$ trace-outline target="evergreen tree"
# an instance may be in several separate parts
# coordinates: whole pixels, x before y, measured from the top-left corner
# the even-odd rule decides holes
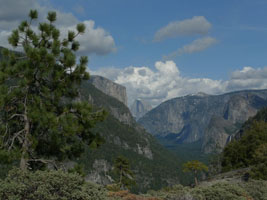
[[[116,173],[119,177],[118,184],[120,188],[124,188],[125,187],[129,189],[131,185],[135,184],[134,177],[134,175],[130,168],[130,164],[128,160],[128,159],[125,158],[121,156],[120,156],[118,157],[117,157],[114,164],[114,168]]]
[[[245,128],[242,137],[238,140],[232,141],[227,145],[222,153],[222,169],[224,172],[229,171],[235,169],[250,167],[251,168],[250,173],[251,177],[257,179],[262,179],[267,180],[267,125],[266,120],[262,121],[262,117],[266,119],[266,108],[263,113],[261,110],[255,117],[247,121],[245,124],[247,128]],[[256,120],[260,119],[260,121]]]
[[[39,23],[38,31],[34,31],[31,24],[38,18],[38,14],[36,10],[30,10],[28,21],[22,21],[18,28],[14,30],[8,40],[11,45],[15,48],[19,48],[23,52],[18,54],[5,49],[3,52],[5,58],[0,64],[0,156],[9,160],[11,156],[19,160],[21,169],[26,170],[32,167],[40,167],[52,162],[79,156],[84,150],[85,145],[96,144],[100,141],[100,135],[92,133],[92,127],[98,122],[104,119],[105,112],[101,110],[95,111],[89,103],[78,101],[79,93],[79,87],[82,81],[89,79],[89,75],[86,71],[86,66],[88,61],[87,57],[80,57],[80,61],[77,65],[75,53],[79,48],[79,43],[75,40],[77,36],[85,32],[85,24],[78,24],[75,31],[68,31],[67,38],[61,39],[60,32],[55,26],[56,16],[56,12],[49,12],[47,16],[47,22]]]
[[[206,165],[199,161],[195,160],[191,161],[189,161],[184,164],[183,167],[183,171],[186,172],[192,172],[194,175],[195,183],[196,187],[198,185],[198,181],[197,177],[199,172],[204,171],[208,171],[208,167]]]

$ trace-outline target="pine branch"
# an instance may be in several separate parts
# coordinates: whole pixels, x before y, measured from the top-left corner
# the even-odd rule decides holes
[[[8,144],[10,141],[9,140],[7,141],[8,151],[9,151],[13,148],[15,139],[18,138],[20,142],[22,142],[21,138],[19,138],[21,133],[22,133],[26,130],[24,129],[21,130],[14,134],[14,135],[11,140],[11,143],[9,146]]]

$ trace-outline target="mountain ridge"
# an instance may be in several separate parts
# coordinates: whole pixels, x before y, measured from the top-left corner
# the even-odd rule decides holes
[[[247,120],[250,117],[254,116],[260,108],[267,106],[267,90],[245,90],[241,91],[237,91],[219,95],[203,95],[205,96],[190,95],[174,98],[166,101],[161,104],[147,113],[141,118],[137,122],[143,125],[148,132],[155,136],[166,137],[172,135],[172,138],[178,143],[191,143],[199,140],[203,140],[202,150],[207,153],[209,153],[216,149],[216,146],[223,148],[226,142],[228,136],[234,133],[233,131],[240,128],[241,124]],[[219,126],[219,124],[210,120],[217,117],[221,117],[226,122],[221,123],[229,124],[223,128]],[[215,140],[219,140],[218,144]],[[215,143],[210,140],[213,139]],[[214,131],[208,131],[212,129]]]

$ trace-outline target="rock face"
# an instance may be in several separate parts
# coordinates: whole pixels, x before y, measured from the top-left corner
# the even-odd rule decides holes
[[[100,76],[96,76],[94,75],[90,77],[90,82],[98,89],[104,93],[108,95],[113,97],[122,102],[127,106],[127,96],[126,89],[124,86],[117,84],[106,78]]]
[[[130,110],[132,114],[137,120],[143,116],[149,111],[153,108],[152,107],[149,103],[139,99],[137,100],[135,100],[132,105],[131,104]]]
[[[191,143],[197,141],[202,141],[202,148],[204,152],[208,153],[218,149],[223,148],[228,138],[232,134],[250,117],[254,116],[260,108],[267,106],[267,90],[252,90],[248,91],[242,91],[229,93],[221,95],[190,95],[169,100],[163,103],[149,112],[137,121],[144,126],[147,131],[156,136],[172,138],[174,140],[178,143]]]

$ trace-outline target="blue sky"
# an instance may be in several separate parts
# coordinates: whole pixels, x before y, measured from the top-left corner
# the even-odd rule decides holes
[[[0,0],[1,5],[0,12],[0,45],[9,47],[5,40],[12,29],[16,28],[17,24],[26,17],[29,9],[37,9],[40,14],[40,20],[45,19],[45,14],[50,10],[57,10],[60,29],[63,33],[72,28],[79,22],[85,23],[87,27],[87,33],[80,39],[81,45],[81,54],[88,55],[90,61],[88,68],[91,73],[104,76],[126,87],[128,93],[129,103],[138,98],[144,99],[155,105],[174,97],[200,92],[205,92],[211,94],[218,94],[235,90],[250,89],[267,89],[267,0],[166,0],[37,0]]]
[[[232,71],[240,69],[244,66],[251,65],[257,67],[262,67],[266,65],[267,61],[267,0],[225,0],[221,1],[207,0],[130,0],[66,0],[63,5],[61,0],[54,0],[50,2],[54,7],[63,11],[71,12],[78,18],[82,20],[91,19],[95,21],[97,26],[101,26],[111,34],[115,41],[117,48],[117,52],[104,56],[92,56],[89,67],[96,69],[100,67],[115,66],[121,68],[131,65],[138,66],[148,66],[153,67],[155,61],[161,60],[163,56],[168,54],[189,43],[200,36],[197,35],[172,38],[161,42],[152,42],[155,32],[162,27],[173,21],[188,19],[194,16],[204,16],[212,25],[208,34],[218,40],[217,44],[201,52],[194,53],[187,55],[178,56],[173,59],[179,67],[183,76],[198,77],[203,77],[219,79],[227,79]],[[80,13],[74,10],[78,10],[81,8]]]

